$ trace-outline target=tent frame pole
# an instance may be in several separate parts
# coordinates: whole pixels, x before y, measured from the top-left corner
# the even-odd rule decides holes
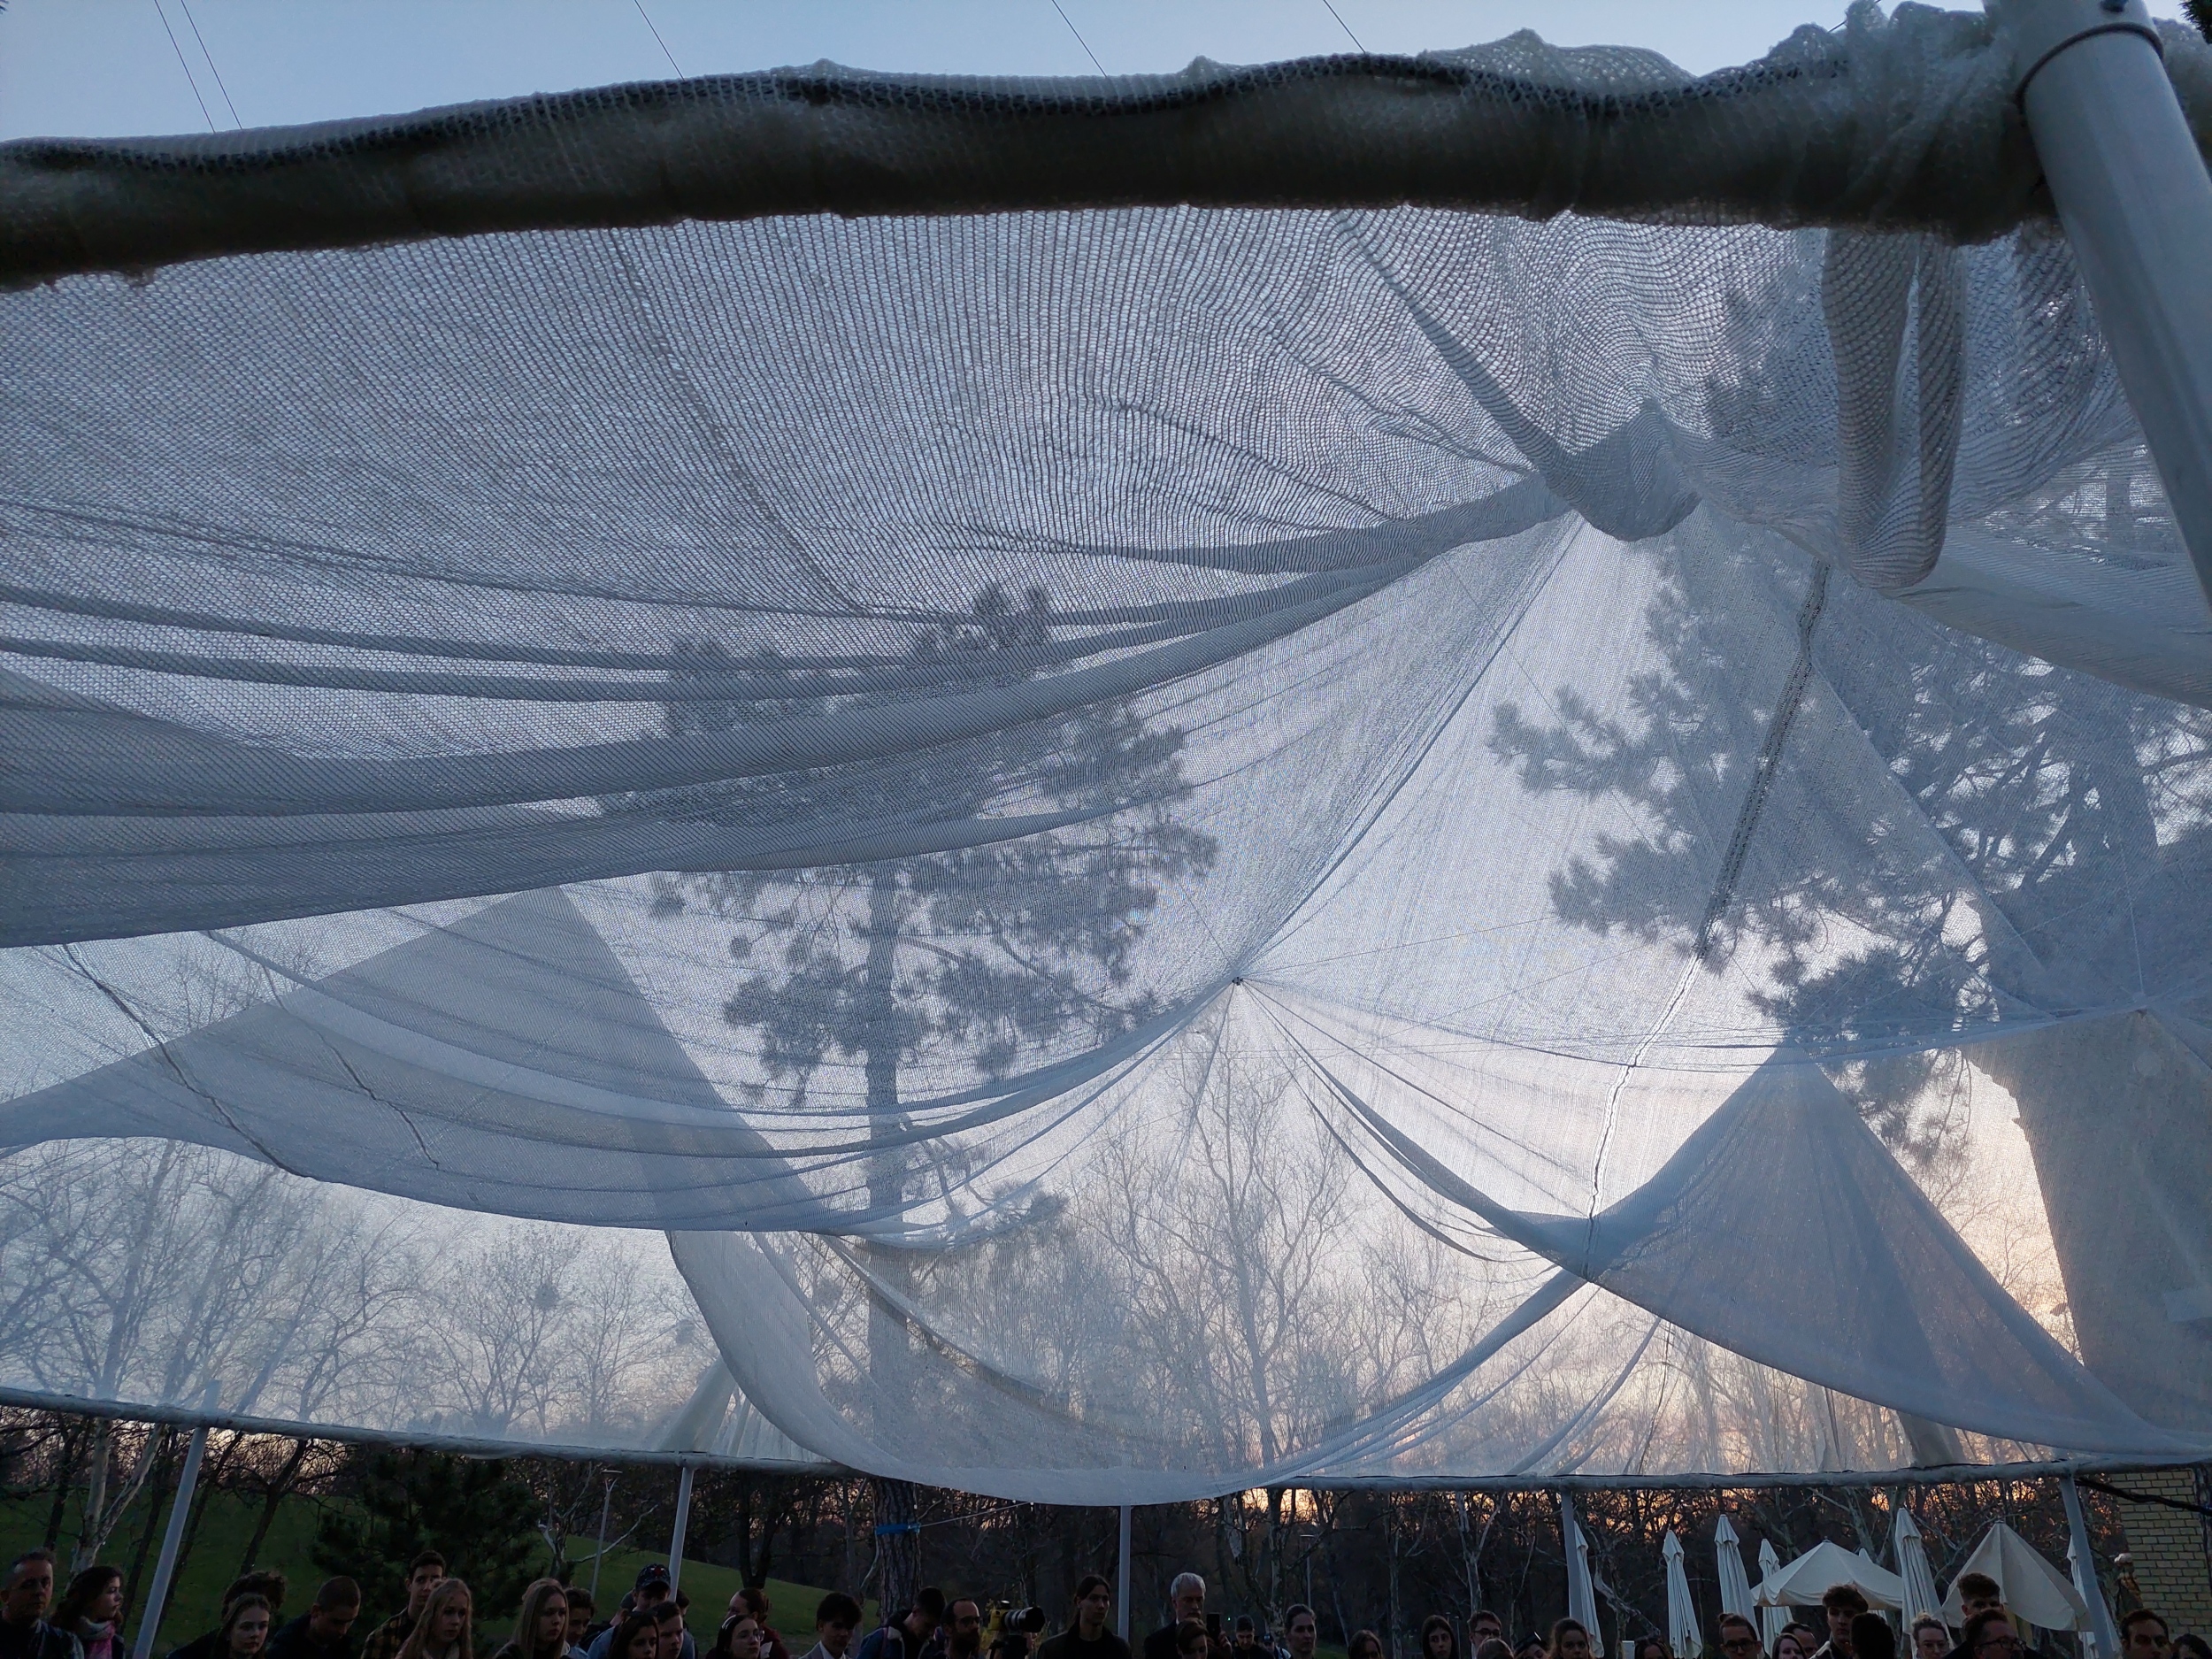
[[[2047,183],[2124,389],[2135,412],[2201,585],[2212,596],[2212,183],[2162,60],[2162,45],[2142,0],[2017,0],[2001,14],[2013,49],[2013,83]]]
[[[2075,1478],[2070,1474],[2058,1482],[2068,1523],[2072,1549],[2078,1568],[2076,1587],[2087,1601],[2092,1630],[2099,1652],[2099,1659],[2120,1659],[2120,1645],[2116,1627],[2098,1578],[2088,1530]]]
[[[133,1648],[133,1659],[149,1659],[153,1650],[180,1550],[210,1432],[209,1427],[204,1423],[194,1428],[172,1504],[154,1575]]]
[[[679,1586],[692,1498],[695,1466],[687,1462],[680,1465],[668,1563],[669,1592],[672,1598]]]

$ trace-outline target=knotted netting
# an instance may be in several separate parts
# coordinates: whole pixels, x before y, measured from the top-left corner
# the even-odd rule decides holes
[[[1540,46],[1076,84],[895,81],[819,69],[224,139],[0,146],[0,495],[5,1100],[3,1389],[377,1432],[832,1463],[1022,1498],[1115,1504],[1298,1481],[1773,1472],[2082,1456],[2185,1460],[2212,1447],[2211,618],[2038,177],[1988,18],[1867,6],[1746,69],[1695,81],[1647,55]],[[2212,52],[2169,27],[2167,65],[2192,111],[2212,92]]]

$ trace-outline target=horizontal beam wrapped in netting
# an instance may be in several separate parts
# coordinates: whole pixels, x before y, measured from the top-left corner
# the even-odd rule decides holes
[[[1479,49],[1410,58],[1362,55],[1236,69],[1199,61],[1179,75],[1051,81],[878,75],[833,65],[615,88],[248,134],[125,141],[29,140],[0,146],[0,284],[94,271],[138,271],[184,259],[507,231],[626,227],[797,214],[902,215],[1160,205],[1292,208],[1421,205],[1547,217],[1564,211],[1647,221],[1919,230],[1964,242],[1988,240],[2049,209],[2032,146],[2012,96],[2016,65],[1992,18],[1904,5],[1893,19],[1862,3],[1838,34],[1803,27],[1757,63],[1694,78],[1645,50],[1552,48],[1527,33]],[[2169,70],[2198,134],[2212,133],[2212,54],[2190,29],[2162,29]]]

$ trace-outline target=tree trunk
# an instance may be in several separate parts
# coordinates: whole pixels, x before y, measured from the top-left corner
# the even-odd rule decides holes
[[[73,1486],[82,1452],[82,1437],[88,1431],[88,1425],[74,1419],[65,1421],[61,1433],[61,1447],[53,1501],[50,1506],[42,1542],[46,1549],[52,1550],[58,1547],[65,1518],[67,1499]]]
[[[312,1442],[305,1439],[298,1439],[279,1472],[270,1481],[262,1511],[242,1555],[236,1575],[241,1578],[257,1565],[258,1554],[265,1541],[279,1505],[296,1484],[298,1471]]]
[[[880,1617],[885,1624],[895,1619],[910,1608],[920,1584],[919,1539],[915,1486],[905,1481],[878,1479],[872,1481],[874,1513],[876,1573]]]

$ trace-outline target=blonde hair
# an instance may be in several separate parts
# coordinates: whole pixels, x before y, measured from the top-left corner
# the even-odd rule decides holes
[[[439,1615],[457,1598],[468,1602],[472,1614],[472,1597],[467,1585],[457,1578],[445,1578],[432,1590],[422,1612],[396,1659],[449,1659],[448,1654],[434,1652],[429,1646],[429,1634]],[[450,1659],[473,1659],[470,1618],[464,1618],[457,1641],[449,1652]]]
[[[536,1624],[548,1605],[557,1600],[566,1611],[568,1589],[557,1579],[548,1578],[531,1582],[523,1594],[513,1636],[513,1645],[523,1659],[564,1659],[565,1645],[549,1655],[539,1655],[536,1646]]]

